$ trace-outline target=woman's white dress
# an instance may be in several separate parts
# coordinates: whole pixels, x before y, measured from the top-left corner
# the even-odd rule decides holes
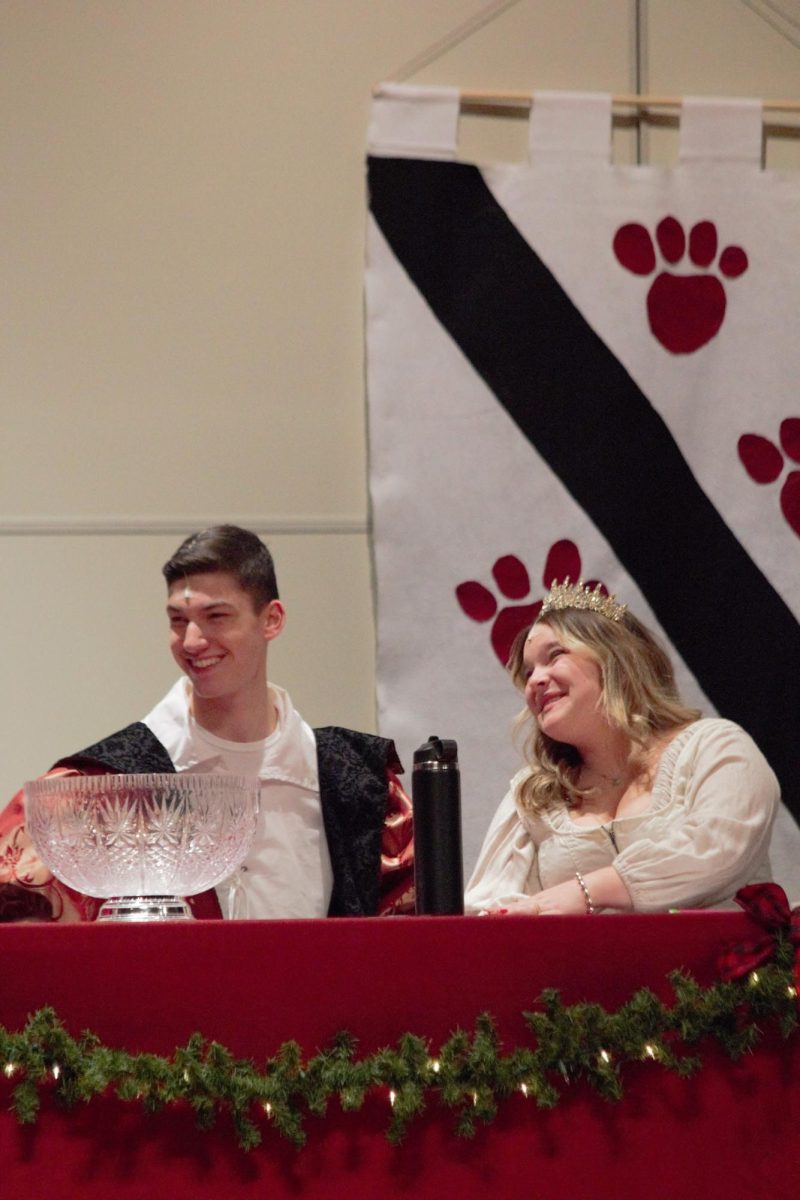
[[[634,912],[657,912],[674,908],[726,906],[741,886],[772,879],[767,849],[780,795],[777,778],[751,738],[737,724],[717,717],[698,720],[677,734],[660,757],[647,810],[594,827],[574,823],[566,806],[554,806],[533,815],[518,808],[518,789],[531,770],[526,767],[516,775],[490,826],[466,892],[466,912],[475,912],[504,905],[508,900],[527,896],[576,876],[613,864],[631,895]]]

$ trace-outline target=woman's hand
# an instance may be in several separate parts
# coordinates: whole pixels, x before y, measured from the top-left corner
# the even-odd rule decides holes
[[[576,879],[572,879],[544,890],[529,898],[508,901],[506,911],[508,915],[584,915],[587,910],[584,896]]]
[[[546,889],[530,897],[508,900],[504,908],[490,911],[488,915],[504,916],[529,915],[586,915],[588,911],[587,898],[577,878],[573,878]],[[586,874],[584,881],[595,909],[609,909],[619,911],[631,911],[632,901],[620,876],[613,867],[606,867]]]

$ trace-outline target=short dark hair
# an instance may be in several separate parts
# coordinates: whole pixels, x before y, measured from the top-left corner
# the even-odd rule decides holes
[[[221,524],[193,534],[186,538],[163,567],[162,572],[169,586],[193,574],[226,572],[234,576],[242,589],[250,595],[255,611],[259,612],[269,602],[279,598],[273,559],[268,549],[256,534],[231,524]]]

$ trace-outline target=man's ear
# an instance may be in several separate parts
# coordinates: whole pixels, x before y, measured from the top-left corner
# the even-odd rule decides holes
[[[266,641],[273,640],[282,630],[285,623],[285,609],[280,600],[274,599],[265,606],[260,615],[264,637]]]

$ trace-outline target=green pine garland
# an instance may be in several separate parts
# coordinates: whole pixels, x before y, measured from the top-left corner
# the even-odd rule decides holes
[[[427,1039],[405,1032],[395,1045],[359,1059],[354,1036],[341,1032],[327,1049],[306,1060],[297,1042],[285,1042],[260,1072],[250,1060],[237,1059],[223,1046],[195,1034],[170,1059],[151,1054],[133,1054],[103,1045],[90,1031],[73,1040],[51,1007],[40,1009],[17,1034],[0,1026],[0,1067],[13,1086],[11,1109],[23,1125],[37,1120],[41,1091],[53,1089],[58,1102],[69,1108],[109,1091],[151,1113],[180,1102],[192,1106],[199,1128],[209,1129],[223,1110],[230,1113],[240,1147],[248,1150],[260,1145],[265,1119],[298,1148],[306,1142],[304,1119],[309,1113],[322,1117],[334,1096],[346,1112],[360,1109],[368,1092],[381,1088],[391,1101],[387,1139],[399,1144],[409,1125],[434,1097],[455,1114],[456,1133],[471,1138],[478,1122],[492,1122],[502,1101],[522,1091],[540,1108],[552,1108],[559,1102],[565,1081],[584,1079],[609,1101],[623,1096],[623,1068],[627,1062],[652,1061],[684,1078],[702,1067],[699,1043],[713,1038],[734,1061],[756,1046],[766,1023],[775,1023],[787,1040],[798,1027],[797,995],[792,978],[794,947],[784,937],[777,937],[774,960],[738,982],[717,982],[704,989],[688,974],[678,971],[669,976],[675,999],[669,1007],[645,987],[613,1013],[591,1001],[564,1006],[556,989],[543,991],[536,1010],[523,1014],[532,1036],[531,1043],[504,1053],[491,1015],[478,1016],[473,1034],[457,1029],[434,1055]]]

